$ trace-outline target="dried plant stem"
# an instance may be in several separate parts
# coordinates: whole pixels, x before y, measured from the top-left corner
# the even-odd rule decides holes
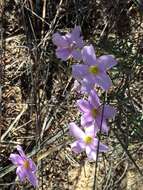
[[[47,1],[45,0],[43,2],[43,7],[42,18],[43,22],[42,23],[42,28],[41,35],[43,39],[44,33],[44,23],[46,16],[46,9]]]

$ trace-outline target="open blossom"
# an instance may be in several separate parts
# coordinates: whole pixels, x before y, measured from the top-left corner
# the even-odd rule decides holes
[[[17,152],[18,150],[19,154],[15,154],[11,153],[9,159],[11,160],[13,164],[17,166],[16,173],[18,176],[21,182],[22,182],[27,178],[35,188],[38,184],[37,178],[35,174],[36,170],[36,166],[34,162],[33,163],[32,159],[26,157],[26,156],[21,146],[18,145],[17,148]]]
[[[82,100],[84,99],[77,100],[77,105],[79,109],[83,114],[81,117],[81,125],[90,128],[91,125],[95,125],[95,126],[97,129],[98,132],[100,130],[101,122],[102,120],[102,124],[101,131],[105,133],[108,133],[109,128],[108,127],[106,121],[109,118],[113,118],[115,116],[116,110],[112,106],[108,105],[105,104],[103,109],[103,105],[100,102],[99,98],[94,90],[91,90],[90,94],[89,95],[88,100]],[[103,116],[102,114],[102,110],[104,109]]]
[[[92,45],[88,46],[84,46],[84,47],[81,52],[84,63],[85,64],[76,64],[72,66],[72,74],[75,79],[81,81],[84,79],[88,81],[88,84],[87,82],[83,84],[87,90],[88,91],[94,88],[95,84],[101,87],[102,89],[107,90],[111,87],[112,83],[111,79],[110,78],[106,72],[108,70],[117,64],[117,62],[113,57],[112,55],[104,55],[97,58],[96,57],[94,49]]]
[[[76,141],[71,144],[71,149],[76,153],[80,153],[85,150],[88,158],[90,160],[96,160],[97,156],[98,141],[99,141],[96,137],[96,133],[94,125],[89,128],[85,128],[85,132],[78,127],[74,122],[73,122],[69,124],[69,129],[70,135],[71,135],[76,138]],[[99,145],[99,152],[106,152],[108,149],[108,147],[100,142]]]
[[[77,60],[81,60],[81,53],[80,49],[84,46],[83,39],[81,36],[81,30],[79,26],[76,26],[72,31],[71,33],[67,33],[66,35],[62,35],[58,33],[53,34],[53,42],[57,47],[56,51],[56,55],[59,59],[60,58],[65,61],[70,58],[72,57]]]

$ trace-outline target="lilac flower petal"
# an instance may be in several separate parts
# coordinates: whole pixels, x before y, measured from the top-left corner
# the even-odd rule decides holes
[[[92,108],[90,104],[87,100],[81,99],[79,99],[79,101],[78,99],[76,103],[80,111],[84,113],[88,112],[89,114],[90,110],[91,108],[92,110]]]
[[[75,26],[71,33],[72,37],[73,35],[74,41],[77,41],[81,34],[81,27],[79,26]]]
[[[18,168],[17,166],[16,173],[22,183],[25,179],[27,174],[25,169],[21,166],[19,166]]]
[[[73,43],[72,33],[71,35],[71,33],[67,33],[65,36],[66,40],[67,39],[69,46]]]
[[[71,146],[72,151],[78,154],[79,153],[81,153],[85,148],[85,144],[81,142],[77,141],[76,141],[72,143]]]
[[[72,30],[71,34],[71,38],[74,44],[74,42],[76,42],[76,46],[80,48],[82,48],[84,44],[83,39],[81,36],[81,30],[80,26],[74,26],[76,27]]]
[[[96,150],[91,149],[91,147],[90,146],[86,146],[86,153],[89,160],[93,160],[96,161],[97,157]]]
[[[35,172],[37,169],[36,165],[30,157],[28,160],[29,162],[31,171]]]
[[[57,49],[56,50],[56,54],[57,58],[59,58],[63,60],[64,61],[66,61],[69,57],[70,59],[70,52],[67,48],[63,49],[65,48],[61,49],[59,48]]]
[[[52,40],[55,45],[62,48],[63,47],[68,47],[69,45],[66,37],[65,36],[61,36],[59,33],[55,33],[54,35],[53,33],[53,39]]]
[[[106,119],[110,118],[114,118],[116,114],[116,109],[113,107],[109,105],[104,105],[104,118],[108,118]]]
[[[89,145],[92,150],[97,151],[98,143],[99,140],[96,138],[94,138],[92,144]]]
[[[9,158],[13,164],[18,165],[22,165],[23,164],[23,160],[22,157],[17,154],[10,154],[10,157]]]
[[[27,158],[21,146],[20,145],[16,145],[18,146],[16,147],[18,152],[19,152],[20,156],[25,159]]]
[[[71,55],[75,60],[80,61],[82,58],[80,50],[78,50],[74,49],[71,53]]]
[[[74,136],[75,138],[80,139],[84,138],[85,134],[74,122],[71,122],[69,125],[69,129],[70,135]]]
[[[95,137],[97,133],[98,129],[95,125],[92,125],[88,127],[85,127],[85,134],[92,137]]]
[[[100,56],[97,60],[97,63],[100,69],[101,66],[101,69],[105,71],[106,70],[108,70],[114,66],[117,65],[117,61],[115,59],[112,55],[102,55],[104,56]]]
[[[70,45],[74,45],[75,48],[82,48],[84,44],[83,39],[80,35],[80,33],[76,34],[76,35],[72,33],[67,33],[65,36],[67,40]]]
[[[93,143],[90,145],[91,149],[95,150],[97,153],[98,144],[99,142],[99,152],[107,152],[108,150],[108,146],[107,146],[100,142],[99,141],[97,138],[94,138]]]
[[[101,117],[100,117],[96,119],[96,123],[100,131],[100,127],[101,125],[101,132],[106,133],[104,134],[108,134],[109,128],[107,125],[106,121],[104,118],[102,122],[102,127],[101,124]]]
[[[82,93],[86,93],[89,94],[92,89],[93,89],[95,85],[96,84],[92,83],[85,78],[82,80],[81,81],[81,91]]]
[[[79,79],[84,77],[87,73],[87,71],[88,67],[86,65],[76,64],[77,65],[73,65],[72,68],[72,75],[75,79]]]
[[[107,152],[109,148],[107,148],[109,147],[100,142],[99,147],[99,152]]]
[[[96,80],[95,78],[96,82],[96,84],[100,86],[103,90],[110,90],[108,89],[112,86],[112,82],[109,76],[105,73],[100,73],[100,75],[96,76]]]
[[[84,45],[83,37],[81,37],[77,39],[76,43],[76,47],[82,49]]]
[[[96,78],[98,77],[91,74],[87,74],[85,77],[86,79],[90,84],[91,85],[93,86],[93,83],[95,86],[97,79]]]
[[[82,50],[82,57],[84,62],[89,65],[96,65],[96,57],[94,49],[92,45],[88,46],[84,46]]]
[[[38,181],[36,175],[32,172],[30,171],[32,170],[26,170],[27,179],[28,179],[31,184],[35,187],[38,186]]]
[[[91,90],[90,95],[88,99],[88,101],[91,102],[89,103],[95,107],[93,108],[97,108],[101,105],[100,100],[98,96],[96,91],[95,90]]]
[[[85,114],[81,116],[81,125],[83,126],[87,126],[88,127],[93,124],[94,120],[91,114],[89,113],[85,113]]]

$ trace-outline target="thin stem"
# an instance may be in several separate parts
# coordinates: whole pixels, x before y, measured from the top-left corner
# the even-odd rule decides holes
[[[97,153],[97,156],[95,164],[95,168],[94,179],[93,190],[97,189],[96,188],[96,179],[97,171],[98,163],[99,149],[100,141],[100,137],[102,130],[102,126],[104,114],[104,108],[106,97],[106,92],[104,92],[103,103],[102,113],[100,127],[98,141],[97,150],[96,155]]]

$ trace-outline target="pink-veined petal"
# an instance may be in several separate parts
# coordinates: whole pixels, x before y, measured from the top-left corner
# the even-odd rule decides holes
[[[82,50],[82,57],[84,62],[89,65],[96,65],[96,58],[95,51],[92,45],[88,46],[84,46]]]
[[[82,139],[85,135],[85,133],[73,122],[72,122],[68,125],[69,129],[70,135],[75,137],[77,139]]]

